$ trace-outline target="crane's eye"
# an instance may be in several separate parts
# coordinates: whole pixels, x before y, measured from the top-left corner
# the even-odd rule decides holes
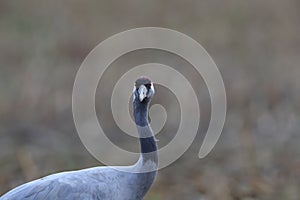
[[[151,87],[151,83],[147,84],[145,84],[145,87],[149,90]]]

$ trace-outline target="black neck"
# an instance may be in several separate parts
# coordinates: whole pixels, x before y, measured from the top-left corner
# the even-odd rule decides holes
[[[152,131],[149,124],[148,117],[149,101],[145,100],[141,102],[137,99],[136,98],[133,104],[134,108],[134,114],[135,122],[137,126],[140,137],[141,154],[142,153],[148,153],[152,152],[157,151],[157,145]]]
[[[157,146],[154,136],[150,136],[152,137],[144,138],[140,138],[141,153],[149,153],[157,151]]]

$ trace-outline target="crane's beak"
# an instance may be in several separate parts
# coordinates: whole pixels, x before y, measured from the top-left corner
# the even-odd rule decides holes
[[[138,90],[139,98],[140,102],[141,102],[147,97],[147,93],[148,91],[146,87],[147,86],[141,85]]]

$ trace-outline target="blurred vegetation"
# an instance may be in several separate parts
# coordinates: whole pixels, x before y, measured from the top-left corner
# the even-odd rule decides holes
[[[71,98],[73,82],[77,71],[85,56],[101,41],[114,34],[134,27],[151,26],[160,26],[177,30],[189,35],[201,43],[215,60],[222,74],[227,91],[228,109],[226,124],[220,140],[211,154],[202,161],[196,158],[205,130],[199,132],[199,137],[185,155],[169,167],[160,171],[156,181],[146,199],[150,200],[171,199],[202,199],[238,199],[295,200],[300,199],[300,78],[299,54],[300,50],[300,1],[258,0],[247,1],[231,0],[225,1],[167,0],[139,1],[135,0],[115,1],[77,0],[53,1],[26,0],[28,1],[2,0],[0,4],[0,194],[24,182],[55,172],[94,166],[99,164],[86,150],[81,143],[74,127],[71,109]],[[202,106],[209,107],[209,97],[205,96]],[[209,120],[209,115],[201,114],[204,121]]]

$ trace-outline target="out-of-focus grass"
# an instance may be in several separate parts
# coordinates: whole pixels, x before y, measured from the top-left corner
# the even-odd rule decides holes
[[[300,47],[299,4],[298,0],[277,1],[271,0],[261,1],[257,0],[247,1],[230,0],[225,2],[209,1],[184,1],[175,0],[138,2],[134,1],[55,1],[44,2],[36,0],[20,1],[5,0],[0,2],[0,194],[15,186],[38,177],[59,171],[95,166],[99,164],[84,148],[77,135],[73,123],[71,109],[71,95],[74,78],[80,64],[91,49],[101,41],[111,35],[130,28],[145,26],[162,26],[184,32],[200,42],[208,51],[216,62],[222,74],[227,91],[228,105],[227,119],[221,139],[211,154],[203,160],[197,160],[197,153],[210,115],[206,113],[210,104],[204,92],[202,101],[201,126],[202,130],[193,145],[185,155],[171,166],[160,171],[156,181],[146,199],[266,199],[299,199],[300,161],[299,133],[300,129],[300,78],[299,57]],[[204,83],[199,82],[199,88],[203,87]],[[100,100],[97,106],[101,107]]]
[[[146,200],[162,200],[163,199],[161,195],[159,194],[151,193],[150,191],[149,195],[148,193],[145,199]]]

